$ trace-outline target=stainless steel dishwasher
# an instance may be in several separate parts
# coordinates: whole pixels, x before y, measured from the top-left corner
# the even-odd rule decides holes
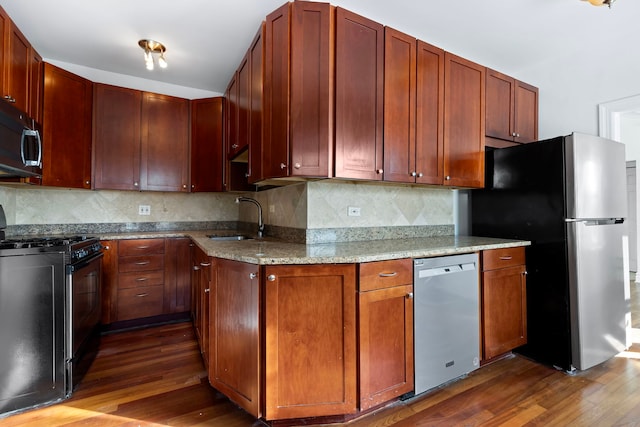
[[[478,273],[478,254],[464,254],[458,255],[414,260],[414,335],[415,391],[416,395],[466,374],[479,367],[479,325],[480,319]]]

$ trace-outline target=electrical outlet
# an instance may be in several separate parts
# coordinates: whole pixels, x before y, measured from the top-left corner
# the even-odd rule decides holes
[[[348,207],[348,216],[354,216],[356,217],[361,215],[361,211],[360,207]]]
[[[139,209],[138,214],[141,215],[150,215],[150,211],[151,211],[150,205],[139,205]]]
[[[269,206],[269,213],[275,213],[275,205],[271,204]]]

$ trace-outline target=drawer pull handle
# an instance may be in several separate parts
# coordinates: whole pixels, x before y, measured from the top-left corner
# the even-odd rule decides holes
[[[211,263],[208,263],[202,262],[199,264],[203,267],[207,267],[211,266]]]
[[[142,245],[144,246],[138,246],[135,248],[140,249],[147,249],[151,246],[147,245]]]
[[[512,258],[512,256],[502,256],[501,255],[500,260],[508,261],[506,260],[511,260]]]
[[[141,282],[146,281],[149,279],[146,277],[139,277],[141,278],[137,278],[136,281]]]
[[[389,277],[393,277],[397,276],[398,273],[396,272],[393,272],[389,273],[379,273],[379,277],[384,277],[382,278]]]
[[[136,297],[144,297],[148,296],[148,293],[139,293],[141,294],[136,294]]]
[[[150,264],[150,261],[140,261],[142,262],[137,262],[134,264],[139,265],[146,265]]]

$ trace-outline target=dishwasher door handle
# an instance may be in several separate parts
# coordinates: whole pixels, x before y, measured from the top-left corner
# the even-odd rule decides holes
[[[469,263],[465,264],[458,264],[454,265],[431,268],[427,268],[419,271],[418,276],[420,278],[439,276],[444,275],[458,273],[465,271],[475,270],[475,263]]]

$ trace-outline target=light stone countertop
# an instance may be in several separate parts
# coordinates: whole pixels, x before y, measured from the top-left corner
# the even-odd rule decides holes
[[[208,238],[208,234],[234,234],[227,230],[223,232],[213,231],[185,231],[124,233],[96,235],[103,240],[111,240],[149,238],[189,237],[209,256],[262,265],[355,263],[407,258],[420,258],[476,252],[482,250],[526,246],[530,245],[529,241],[467,236],[446,236],[333,243],[311,244],[292,243],[269,238],[237,241],[214,241]]]

